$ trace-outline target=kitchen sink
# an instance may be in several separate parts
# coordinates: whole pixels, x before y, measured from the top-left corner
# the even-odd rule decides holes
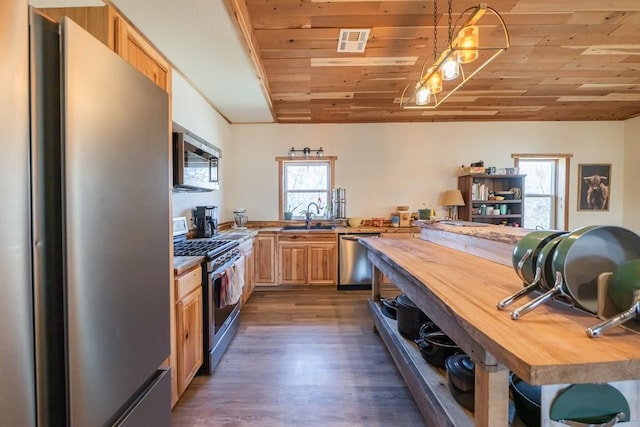
[[[282,231],[306,231],[329,230],[334,230],[336,226],[332,225],[326,225],[316,224],[318,225],[313,225],[309,228],[308,229],[306,225],[298,225],[284,226],[282,227]]]

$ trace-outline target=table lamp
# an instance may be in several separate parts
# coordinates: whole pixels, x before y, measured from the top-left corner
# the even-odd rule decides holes
[[[448,219],[457,219],[457,206],[464,206],[465,204],[461,191],[456,189],[457,190],[447,190],[442,194],[441,199],[441,206],[448,206]],[[454,218],[454,207],[456,207],[456,213]]]

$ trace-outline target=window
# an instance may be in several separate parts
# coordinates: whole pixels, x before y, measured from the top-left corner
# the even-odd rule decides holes
[[[307,208],[310,203],[316,203],[320,211],[319,215],[314,207],[310,207],[315,217],[328,217],[331,213],[331,191],[333,187],[334,165],[335,157],[325,157],[317,159],[310,159],[292,160],[288,158],[278,158],[280,169],[280,200],[279,215],[281,219],[285,218],[284,212],[292,212],[292,219],[303,219]]]
[[[525,206],[524,227],[532,229],[542,228],[547,230],[556,228],[555,219],[556,190],[557,160],[529,159],[521,159],[519,163],[520,173],[527,175],[525,181]]]
[[[567,187],[566,182],[571,154],[539,155],[530,154],[528,155],[520,154],[511,156],[515,158],[515,166],[520,168],[520,174],[525,174],[524,209],[524,227],[530,229],[566,229],[568,212],[565,204]]]

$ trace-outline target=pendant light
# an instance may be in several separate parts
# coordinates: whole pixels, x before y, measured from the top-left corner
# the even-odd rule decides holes
[[[417,87],[416,98],[416,105],[427,105],[430,100],[430,93],[429,89],[425,86],[419,83],[418,83]]]
[[[459,31],[457,39],[459,41],[458,45],[460,49],[458,53],[457,61],[461,64],[465,64],[473,62],[478,58],[479,36],[479,30],[477,25],[470,25],[464,27]]]
[[[452,26],[452,0],[448,0],[448,46],[438,54],[437,39],[437,0],[434,0],[433,27],[433,59],[429,58],[423,65],[421,73],[417,83],[408,83],[400,96],[400,108],[405,109],[435,109],[444,102],[498,56],[509,48],[510,44],[508,31],[505,22],[497,11],[483,3],[475,7],[471,7],[463,11]],[[480,27],[491,34],[490,41],[491,45],[480,45]],[[477,25],[481,19],[483,24]]]
[[[436,94],[442,91],[442,76],[440,67],[435,66],[428,69],[427,73],[426,84],[430,94]],[[438,52],[437,49],[437,0],[434,0],[434,8],[433,21],[434,30],[433,45],[433,53],[434,61],[436,61]]]
[[[459,74],[460,66],[458,60],[457,55],[449,55],[446,59],[441,66],[441,71],[443,80],[449,81],[454,80],[459,77],[460,73]],[[452,43],[453,30],[452,25],[452,0],[448,0],[448,45],[451,49]]]
[[[439,67],[434,68],[430,68],[428,72],[428,76],[427,80],[426,85],[428,89],[431,94],[436,94],[441,92],[443,87],[443,80],[441,70]]]

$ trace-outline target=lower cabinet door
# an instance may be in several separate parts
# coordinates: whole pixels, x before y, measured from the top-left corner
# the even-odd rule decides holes
[[[307,271],[307,248],[306,244],[279,244],[279,258],[280,264],[279,268],[281,284],[302,284],[306,283]]]
[[[202,307],[203,303],[202,298],[202,287],[197,287],[194,291],[190,293],[182,299],[177,302],[176,307],[178,342],[178,395],[181,395],[189,384],[202,364],[203,360],[203,340],[202,336],[203,316]]]
[[[308,249],[308,255],[309,259],[308,264],[308,282],[312,284],[336,284],[337,270],[337,255],[336,244],[332,243],[328,243],[326,244],[309,244]]]

